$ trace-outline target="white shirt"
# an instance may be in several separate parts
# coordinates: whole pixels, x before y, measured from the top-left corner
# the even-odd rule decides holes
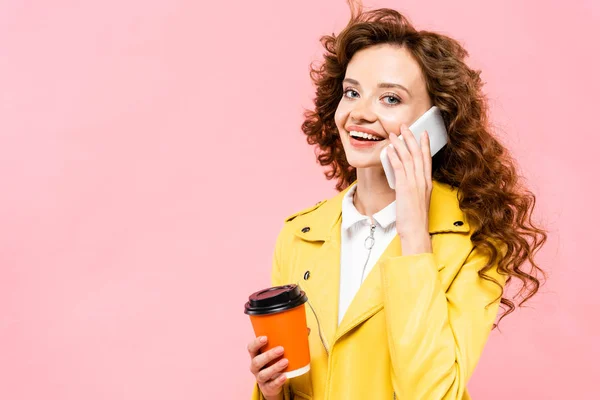
[[[338,316],[338,324],[340,324],[347,310],[360,287],[377,261],[396,235],[395,223],[396,215],[395,201],[391,203],[373,216],[374,232],[374,241],[370,256],[364,241],[370,236],[371,226],[370,218],[359,213],[353,202],[356,184],[345,195],[342,202],[341,245],[340,294]]]

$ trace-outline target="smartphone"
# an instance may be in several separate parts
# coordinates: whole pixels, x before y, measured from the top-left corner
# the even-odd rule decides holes
[[[420,143],[420,137],[425,130],[429,133],[431,154],[433,156],[447,144],[448,140],[447,132],[441,112],[436,106],[433,106],[415,121],[409,128],[414,135],[418,143]],[[380,152],[380,157],[388,183],[391,189],[395,189],[395,176],[394,171],[387,154],[388,145]]]

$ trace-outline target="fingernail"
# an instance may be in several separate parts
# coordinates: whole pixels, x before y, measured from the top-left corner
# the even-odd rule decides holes
[[[267,341],[267,337],[263,336],[259,338],[260,343],[266,343]]]
[[[275,350],[276,353],[278,354],[282,354],[284,352],[284,348],[282,347],[277,347]]]
[[[283,366],[287,365],[288,364],[288,360],[286,359],[284,359],[280,361],[280,365]]]
[[[284,375],[283,375],[279,377],[279,381],[282,382],[284,382],[286,380],[286,376]]]
[[[399,136],[399,140],[404,141],[403,136]]]
[[[388,147],[392,149],[394,148],[393,144],[389,144]]]

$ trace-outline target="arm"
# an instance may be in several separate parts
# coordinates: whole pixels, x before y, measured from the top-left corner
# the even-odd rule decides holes
[[[392,362],[392,384],[399,398],[459,400],[463,398],[467,383],[479,359],[496,317],[500,301],[500,287],[479,277],[478,272],[487,262],[487,257],[476,249],[471,251],[448,290],[444,291],[439,281],[437,265],[432,252],[391,258],[382,264],[382,283],[390,353]],[[493,268],[486,274],[504,285],[504,278]]]

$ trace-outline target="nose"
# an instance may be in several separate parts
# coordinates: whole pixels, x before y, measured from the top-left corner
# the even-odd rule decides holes
[[[370,103],[368,99],[361,99],[354,102],[354,106],[350,112],[349,116],[353,122],[373,122],[376,120],[376,116],[371,108]]]

